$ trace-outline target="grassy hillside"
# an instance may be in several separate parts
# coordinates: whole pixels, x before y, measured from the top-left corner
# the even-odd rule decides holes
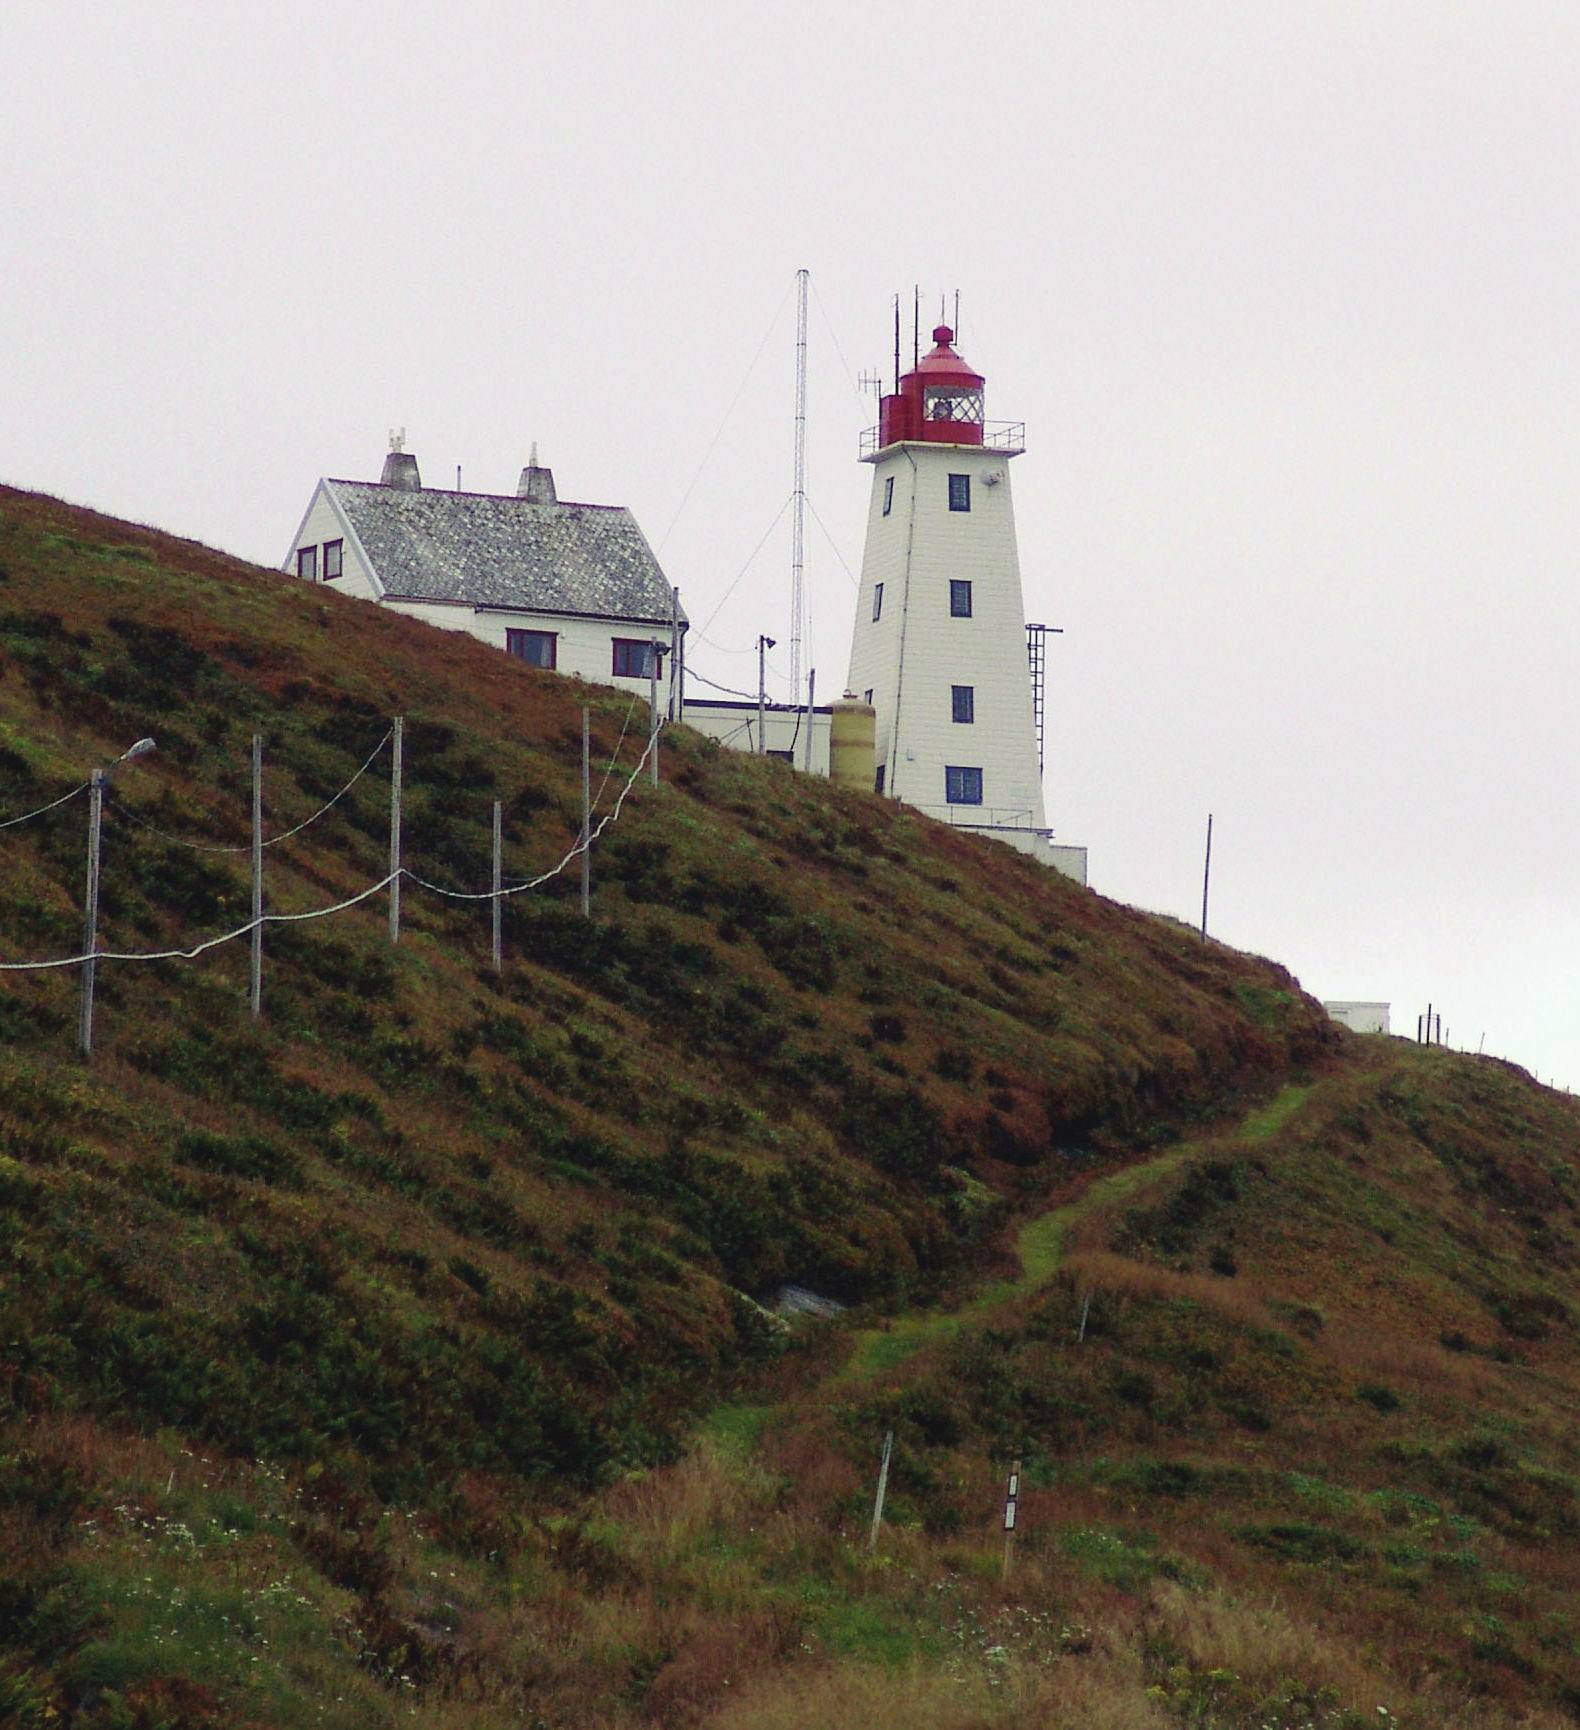
[[[1341,1034],[1281,969],[1107,903],[1011,853],[676,730],[664,736],[660,787],[638,779],[593,852],[593,920],[580,918],[575,866],[508,903],[504,970],[491,968],[487,906],[404,886],[401,943],[389,944],[383,894],[335,917],[268,930],[263,1017],[248,1015],[245,942],[187,961],[101,962],[94,1060],[76,1057],[74,970],[0,977],[0,1721],[132,1725],[1155,1724],[1542,1723],[1580,1700],[1569,1569],[1580,1469],[1570,1445],[1579,1131],[1572,1108],[1505,1067]],[[52,803],[145,733],[160,750],[117,771],[106,817],[101,948],[185,949],[248,918],[247,853],[248,825],[251,735],[265,737],[270,835],[333,807],[267,854],[270,910],[302,913],[353,896],[386,874],[390,717],[405,716],[406,862],[432,884],[487,888],[492,802],[504,802],[507,882],[551,871],[575,841],[584,703],[607,814],[638,761],[646,709],[171,538],[0,489],[0,821]],[[0,832],[0,962],[72,955],[80,945],[86,799]],[[787,1323],[764,1307],[789,1282],[851,1306],[839,1321]],[[998,1528],[1004,1468],[1021,1456],[1027,1484],[1008,1578]],[[887,1525],[867,1549],[878,1446],[896,1432]]]

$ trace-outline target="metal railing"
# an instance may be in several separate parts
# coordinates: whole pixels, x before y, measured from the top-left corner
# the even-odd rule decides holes
[[[1025,449],[1025,422],[985,422],[983,426],[982,448],[1010,455],[1022,453]],[[884,447],[880,442],[880,427],[874,426],[866,429],[860,434],[859,457],[864,460],[874,456]],[[929,441],[891,441],[896,442],[933,442]]]
[[[1034,824],[1034,812],[1029,808],[1005,808],[963,804],[917,804],[907,798],[901,801],[932,819],[959,827],[978,829],[1015,829],[1040,834],[1051,834],[1051,829]]]

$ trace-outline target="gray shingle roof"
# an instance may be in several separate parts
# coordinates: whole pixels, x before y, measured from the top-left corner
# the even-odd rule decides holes
[[[330,480],[324,482],[352,525],[390,598],[460,602],[477,606],[514,607],[668,624],[671,611],[671,588],[639,527],[626,507],[569,503],[533,504],[516,497],[430,490],[408,491],[365,482]]]

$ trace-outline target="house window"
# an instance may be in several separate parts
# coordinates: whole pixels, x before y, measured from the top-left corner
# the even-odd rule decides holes
[[[875,584],[872,614],[872,620],[876,623],[880,618],[883,598],[884,584],[880,582]]]
[[[792,750],[776,749],[768,749],[763,753],[766,757],[788,763],[793,766],[794,758]]]
[[[948,479],[948,503],[950,512],[969,512],[971,508],[971,478],[969,474],[949,474]]]
[[[649,640],[616,639],[612,641],[613,659],[612,668],[613,676],[631,678],[652,678],[655,670],[652,666],[654,646]],[[657,651],[656,677],[662,679],[664,671],[664,652],[660,647]]]
[[[509,654],[539,668],[553,671],[557,666],[557,633],[520,629],[506,629],[506,649]]]
[[[981,805],[983,801],[983,769],[978,767],[945,766],[946,790],[946,803],[953,804]]]
[[[952,718],[954,722],[967,724],[974,723],[974,687],[955,685],[951,687],[952,693]]]
[[[885,786],[886,764],[881,764],[876,767],[875,780],[875,793],[881,796],[884,792]]]
[[[892,507],[895,479],[892,474],[885,479],[882,513],[885,517],[890,514]]]
[[[308,581],[316,581],[318,577],[318,547],[315,545],[299,548],[297,554],[297,573],[299,578]]]
[[[325,581],[337,580],[343,576],[343,540],[337,539],[323,544],[323,577]]]
[[[959,618],[968,618],[973,615],[972,584],[970,580],[952,579],[950,583],[950,608],[951,616]]]

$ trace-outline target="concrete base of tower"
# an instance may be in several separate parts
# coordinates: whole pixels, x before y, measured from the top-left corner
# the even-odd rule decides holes
[[[1084,887],[1088,885],[1088,849],[1084,846],[1065,845],[1048,842],[1046,846],[1049,864]]]
[[[957,817],[950,817],[952,825],[1010,845],[1085,886],[1088,882],[1088,849],[1082,846],[1054,843],[1048,831],[1008,825],[974,824],[963,822]]]

